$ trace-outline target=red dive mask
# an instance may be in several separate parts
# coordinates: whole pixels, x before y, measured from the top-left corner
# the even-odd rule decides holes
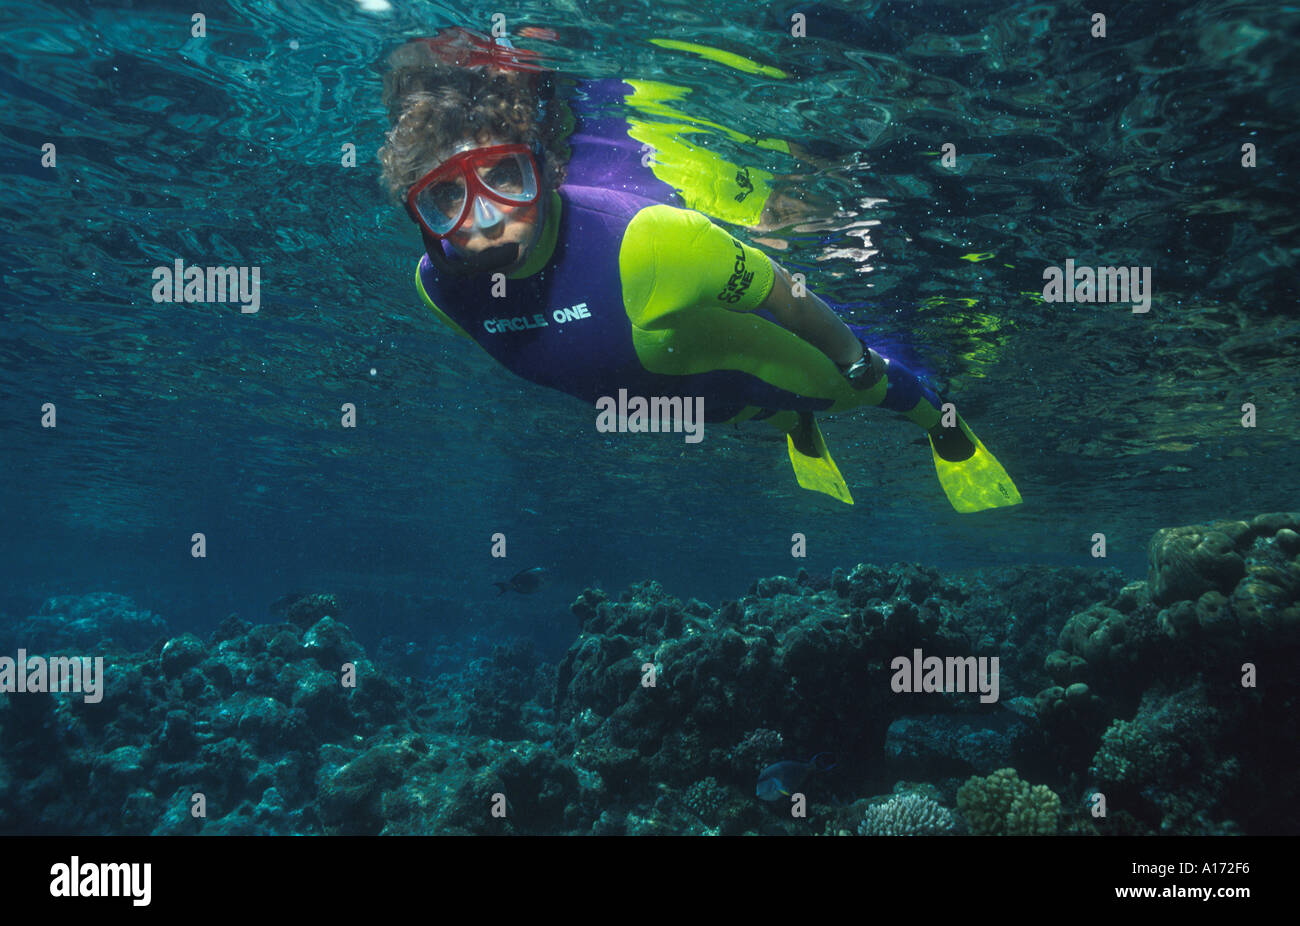
[[[463,67],[487,66],[499,69],[529,73],[544,73],[552,70],[537,62],[545,58],[539,53],[515,47],[505,38],[498,39],[480,32],[460,27],[451,27],[441,31],[435,36],[410,40],[425,45],[439,59],[445,63]]]
[[[504,215],[495,204],[511,207],[525,206],[537,202],[540,188],[538,165],[529,146],[522,144],[506,144],[467,150],[453,155],[424,176],[411,187],[406,199],[408,214],[434,239],[444,239],[464,227],[472,216],[476,227],[488,228],[504,220]]]

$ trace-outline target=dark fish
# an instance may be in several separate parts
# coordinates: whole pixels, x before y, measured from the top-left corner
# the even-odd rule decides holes
[[[493,584],[499,589],[499,595],[511,590],[523,594],[530,594],[542,587],[548,575],[548,571],[543,567],[539,566],[524,570],[518,573],[506,582],[497,582]]]
[[[756,796],[763,800],[772,801],[797,792],[804,779],[813,771],[828,771],[836,766],[830,753],[818,753],[809,762],[789,761],[779,762],[769,766],[760,773],[756,790]]]

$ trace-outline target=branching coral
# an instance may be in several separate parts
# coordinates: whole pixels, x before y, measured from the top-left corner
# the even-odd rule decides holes
[[[956,825],[954,813],[930,799],[914,793],[894,797],[885,803],[869,807],[858,829],[859,836],[894,836],[939,835],[951,833]]]
[[[1056,832],[1059,818],[1060,798],[1044,785],[1032,786],[1021,780],[1013,768],[1003,768],[986,777],[972,777],[957,792],[958,807],[968,822],[972,833],[983,835],[1050,835]]]
[[[1044,785],[1036,785],[1028,788],[1013,800],[1007,815],[1007,832],[1011,835],[1055,835],[1058,826],[1060,810],[1060,797]]]

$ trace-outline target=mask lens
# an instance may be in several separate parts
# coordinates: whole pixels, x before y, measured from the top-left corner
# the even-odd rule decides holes
[[[422,189],[416,197],[415,204],[418,211],[431,230],[438,234],[449,233],[463,211],[467,194],[466,185],[462,176],[458,175],[431,183]]]
[[[513,153],[484,158],[475,164],[476,175],[486,188],[499,197],[514,202],[530,202],[537,196],[538,184],[532,161],[525,154]]]

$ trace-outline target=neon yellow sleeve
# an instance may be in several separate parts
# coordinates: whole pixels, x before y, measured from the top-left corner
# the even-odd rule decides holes
[[[469,335],[437,306],[433,302],[424,288],[421,278],[418,261],[415,276],[416,287],[424,303],[437,317],[457,335],[469,339]]]
[[[718,308],[747,313],[764,303],[774,283],[773,263],[759,250],[741,242],[697,212],[657,204],[637,212],[625,231],[619,257],[625,305],[633,324],[647,330],[673,323],[665,317],[684,310]]]
[[[625,231],[619,259],[625,309],[632,324],[632,344],[643,367],[653,372],[678,376],[726,369],[748,373],[793,394],[830,399],[832,412],[861,404],[866,393],[855,390],[830,359],[815,346],[754,311],[768,298],[775,275],[772,263],[761,251],[742,243],[698,213],[657,204],[638,211]],[[794,427],[793,412],[780,426]],[[749,409],[738,418],[753,415],[758,409]]]

